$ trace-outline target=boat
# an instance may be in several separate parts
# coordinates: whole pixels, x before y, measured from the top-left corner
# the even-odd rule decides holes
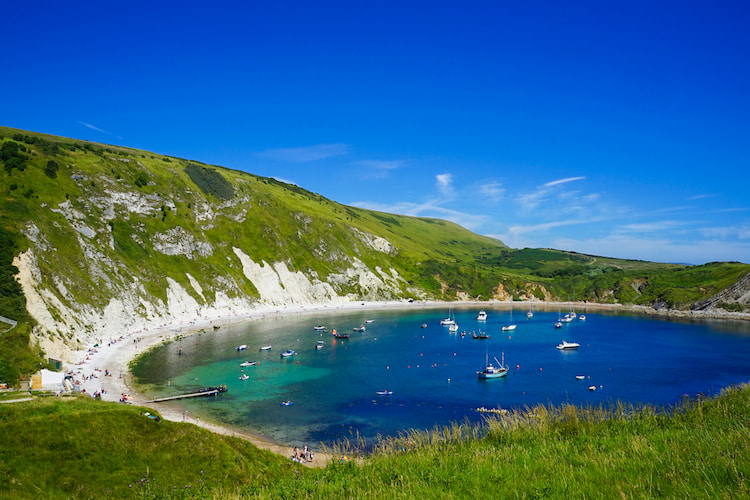
[[[494,414],[507,415],[510,413],[509,410],[501,408],[494,408],[478,407],[475,411],[482,413],[489,413]]]
[[[364,322],[368,324],[375,322],[374,321],[374,319],[368,319]]]
[[[284,358],[290,357],[296,354],[297,353],[293,350],[289,349],[290,350],[285,351],[280,354],[281,357]]]
[[[570,311],[564,316],[560,319],[561,322],[568,323],[572,322],[574,318],[575,320],[576,314],[572,309],[572,305],[570,302],[570,298],[568,295],[568,301],[570,309]]]
[[[528,312],[526,313],[527,319],[531,319],[533,316],[533,294],[531,297],[530,308]]]
[[[246,380],[250,378],[247,374],[243,374],[238,378],[241,380]]]
[[[266,344],[268,345],[262,346],[261,346],[259,350],[261,351],[270,350],[272,349],[272,347],[270,343]]]
[[[473,334],[473,338],[476,339],[484,340],[485,339],[489,339],[490,337],[488,334],[480,332],[479,334],[475,333]]]
[[[486,321],[487,319],[487,315],[486,311],[482,310],[480,310],[478,314],[477,319],[479,321]]]
[[[452,310],[453,309],[449,309],[449,314],[447,318],[443,319],[440,321],[440,325],[450,325],[455,324],[455,319]]]
[[[245,361],[240,364],[241,367],[253,366],[259,363],[256,361]]]
[[[586,377],[583,375],[577,375],[575,376],[576,380],[582,380]]]
[[[589,389],[590,391],[594,391],[596,390],[596,386],[595,385],[591,385],[590,387],[589,385]]]
[[[504,351],[502,357],[502,363],[495,358],[494,358],[498,365],[497,367],[488,362],[488,355],[486,355],[486,360],[485,367],[482,371],[478,371],[477,375],[479,379],[490,379],[504,377],[508,371],[508,367],[504,363]]]
[[[579,343],[572,342],[568,342],[564,340],[561,343],[555,347],[560,350],[572,350],[577,349],[580,347]]]
[[[392,395],[392,391],[387,390],[383,390],[381,391],[377,391],[377,395],[382,395],[380,396],[387,395]]]
[[[349,334],[345,333],[343,333],[339,334],[335,328],[332,332],[332,336],[335,338],[347,339],[351,336]]]
[[[561,304],[559,296],[558,298],[558,320],[555,324],[555,328],[562,328],[563,324],[561,323],[565,322],[569,322],[573,320],[568,318],[570,317],[566,315],[564,318],[561,313]]]
[[[502,327],[502,331],[510,331],[515,330],[517,326],[513,321],[513,306],[511,302],[510,318],[510,322]]]
[[[327,327],[322,325],[318,325],[313,327],[313,330],[318,331],[323,331],[327,329]]]
[[[366,331],[366,327],[365,328],[364,324],[363,324],[358,327],[354,327],[353,330],[353,331],[358,332],[364,332]]]
[[[318,341],[315,347],[317,351],[321,349],[324,347],[325,343],[324,341]]]
[[[238,351],[246,350],[249,347],[245,344],[243,344],[238,346],[235,348],[237,352]]]
[[[293,405],[292,401],[291,400],[287,400],[280,403],[282,407],[283,406],[289,406]]]
[[[423,323],[421,326],[422,329],[427,328],[427,323]]]
[[[569,316],[574,319],[577,317],[574,306],[575,304],[575,290],[573,293],[573,301],[570,306],[570,309]]]
[[[581,314],[578,318],[580,321],[584,321],[586,320],[586,316],[585,314]]]
[[[455,323],[449,325],[449,330],[450,332],[454,332],[458,331],[459,326]]]

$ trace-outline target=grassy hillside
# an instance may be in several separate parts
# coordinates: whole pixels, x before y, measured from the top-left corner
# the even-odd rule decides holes
[[[324,469],[307,469],[234,438],[214,435],[190,424],[153,420],[141,414],[145,409],[87,399],[49,398],[32,402],[0,405],[0,431],[5,439],[0,451],[0,490],[9,498],[268,498],[481,498],[489,492],[501,498],[745,498],[750,492],[750,429],[747,418],[750,387],[728,389],[717,399],[687,401],[668,413],[651,408],[614,408],[538,407],[492,419],[482,426],[456,425],[427,432],[413,432],[397,440],[384,441],[378,453],[360,462],[333,463]]]
[[[437,299],[473,298],[568,299],[684,308],[723,289],[750,272],[750,264],[716,263],[698,267],[612,259],[546,249],[509,249],[500,241],[475,234],[448,221],[395,215],[345,206],[301,188],[272,179],[193,161],[136,150],[0,127],[0,284],[3,288],[0,314],[20,323],[11,335],[0,335],[0,365],[14,367],[0,376],[10,382],[41,358],[31,345],[15,360],[7,357],[28,339],[33,326],[38,337],[77,348],[97,334],[107,310],[124,311],[121,315],[155,321],[170,315],[170,283],[176,283],[200,306],[235,300],[244,307],[262,298],[253,281],[247,278],[236,249],[260,265],[283,264],[290,272],[302,275],[311,283],[326,283],[337,295],[360,301],[419,297]],[[30,269],[26,277],[37,296],[34,304],[43,307],[44,321],[38,325],[25,311],[28,297],[19,291],[12,258],[24,252]]]

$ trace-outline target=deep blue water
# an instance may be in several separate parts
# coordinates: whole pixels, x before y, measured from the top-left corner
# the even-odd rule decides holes
[[[725,387],[750,380],[750,325],[742,322],[712,321],[670,321],[582,310],[588,319],[553,328],[559,312],[535,310],[533,319],[526,320],[526,308],[515,307],[516,330],[509,333],[500,331],[511,315],[509,309],[487,308],[488,322],[478,323],[476,308],[454,310],[460,331],[452,333],[438,322],[449,314],[447,309],[415,309],[320,313],[251,321],[192,336],[159,348],[134,372],[145,393],[156,396],[174,395],[210,385],[226,384],[230,390],[217,398],[185,400],[179,404],[191,414],[248,430],[284,444],[296,445],[352,439],[358,434],[373,445],[377,436],[395,435],[410,428],[426,429],[455,422],[482,420],[477,407],[521,408],[538,404],[612,404],[617,401],[670,407],[686,395],[715,394]],[[475,372],[484,366],[485,356],[501,358],[512,368],[505,379],[479,380]],[[352,335],[348,340],[334,339],[329,332],[312,331],[318,323]],[[559,351],[556,347],[563,339],[580,343],[578,351]],[[491,335],[489,340],[474,340],[470,334],[480,330]],[[291,348],[299,353],[291,359],[280,359],[280,352]],[[363,334],[351,330],[368,319],[373,319]],[[238,365],[245,360],[261,361],[257,366],[242,368]],[[316,340],[325,340],[325,349],[315,350]],[[376,392],[387,388],[394,394],[380,397]],[[271,351],[258,351],[268,341],[274,346]],[[236,345],[248,344],[247,351],[236,352]],[[239,380],[242,370],[251,377],[246,381]],[[293,406],[280,406],[283,400],[292,400]]]

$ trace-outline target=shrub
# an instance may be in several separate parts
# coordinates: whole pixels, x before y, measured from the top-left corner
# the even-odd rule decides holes
[[[57,172],[59,169],[59,165],[53,160],[49,160],[51,161],[48,161],[44,171],[47,176],[53,179],[57,178]]]
[[[143,172],[140,172],[136,177],[134,181],[135,185],[139,187],[141,187],[146,186],[149,182],[149,178],[147,174]]]
[[[216,170],[203,167],[193,164],[189,164],[185,170],[188,175],[191,179],[205,194],[212,195],[220,199],[228,200],[234,197],[234,189],[231,183],[226,179]]]

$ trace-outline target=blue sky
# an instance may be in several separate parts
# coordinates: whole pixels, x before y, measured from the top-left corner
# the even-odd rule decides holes
[[[282,2],[40,2],[33,9],[19,1],[3,7],[0,125],[137,148],[279,178],[342,203],[401,214],[449,219],[477,233],[495,236],[513,248],[545,247],[613,257],[697,264],[713,261],[750,261],[750,8],[749,2],[608,2],[396,1]]]

